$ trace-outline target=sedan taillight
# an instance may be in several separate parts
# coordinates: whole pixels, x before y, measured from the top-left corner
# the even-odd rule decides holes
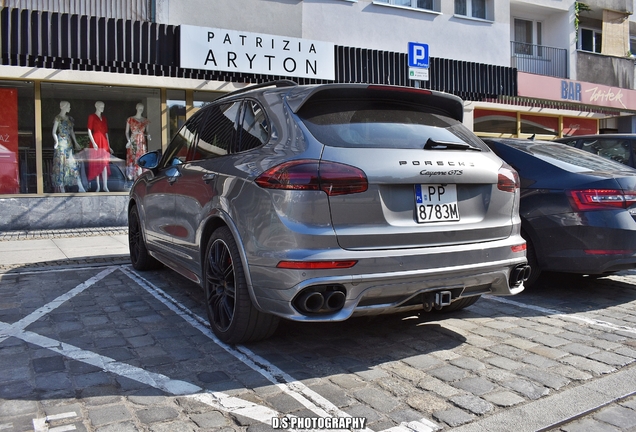
[[[272,189],[297,190],[322,190],[331,196],[357,193],[366,191],[368,187],[368,181],[365,173],[360,169],[352,166],[334,162],[313,160],[295,160],[278,165],[262,173],[255,181],[260,187]]]
[[[520,182],[518,174],[510,165],[504,163],[500,168],[498,172],[498,182],[497,186],[499,190],[510,192],[514,192],[520,188]]]
[[[611,208],[628,208],[636,203],[636,192],[632,191],[626,191],[611,189],[588,189],[584,190],[574,190],[569,192],[574,209],[579,211],[590,210],[599,210]]]

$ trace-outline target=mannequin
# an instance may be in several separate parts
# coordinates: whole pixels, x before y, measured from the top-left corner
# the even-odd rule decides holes
[[[52,130],[52,134],[54,141],[53,176],[53,181],[58,192],[64,193],[67,186],[73,186],[78,185],[78,192],[86,192],[80,179],[79,170],[77,163],[73,155],[73,148],[78,151],[81,149],[77,142],[73,127],[74,127],[74,119],[67,114],[70,112],[70,104],[67,100],[60,103],[60,113],[55,117]]]
[[[135,180],[141,174],[142,170],[137,164],[137,159],[147,152],[147,148],[145,130],[150,121],[143,117],[144,106],[141,102],[136,105],[136,115],[127,119],[125,133],[127,140],[126,176],[130,180]],[[150,134],[146,136],[151,140]]]
[[[89,163],[87,179],[90,180],[96,179],[97,185],[96,192],[100,192],[100,183],[99,178],[101,175],[104,192],[109,192],[107,181],[110,173],[110,154],[114,152],[110,146],[108,134],[108,125],[106,117],[103,115],[104,107],[104,102],[98,100],[95,104],[96,112],[89,115],[87,129],[88,127],[88,135],[93,147],[93,155]]]

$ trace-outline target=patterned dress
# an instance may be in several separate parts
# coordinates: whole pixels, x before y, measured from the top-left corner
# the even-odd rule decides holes
[[[101,118],[94,113],[89,115],[87,128],[91,131],[94,140],[98,147],[98,149],[93,149],[90,153],[90,159],[88,165],[87,179],[90,181],[94,179],[102,173],[105,167],[110,175],[110,168],[109,164],[110,158],[110,151],[107,137],[108,129],[108,123],[106,117],[102,114]]]
[[[147,152],[147,146],[145,134],[145,129],[149,123],[149,119],[143,118],[130,117],[126,120],[130,130],[130,135],[131,147],[127,148],[126,167],[126,175],[129,180],[134,180],[141,174],[142,170],[137,164],[138,158]]]
[[[58,124],[57,134],[58,140],[58,146],[54,149],[53,166],[53,183],[55,187],[61,188],[67,186],[76,186],[79,176],[79,170],[78,165],[73,155],[73,142],[71,136],[73,131],[74,121],[72,117],[57,115],[55,118]]]

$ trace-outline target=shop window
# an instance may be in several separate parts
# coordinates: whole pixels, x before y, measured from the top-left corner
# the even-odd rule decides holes
[[[34,126],[35,119],[34,102],[34,87],[32,82],[19,82],[1,81],[0,86],[0,99],[2,103],[0,107],[0,194],[25,194],[37,192],[37,181]]]
[[[42,146],[43,184],[45,193],[80,192],[126,192],[141,171],[135,161],[145,152],[161,148],[161,114],[160,93],[159,89],[144,89],[108,86],[52,83],[43,83],[41,88],[42,112]]]
[[[521,114],[521,134],[542,135],[558,136],[559,130],[559,121],[558,117],[540,116],[535,115]]]
[[[563,117],[563,136],[572,136],[579,135],[598,134],[598,120],[596,119],[583,118],[571,117]]]
[[[517,116],[516,112],[511,112],[479,109],[475,109],[474,114],[474,126],[473,128],[475,133],[492,134],[496,134],[502,136],[512,136],[517,134]]]
[[[166,103],[169,117],[168,122],[168,141],[172,140],[176,134],[186,121],[186,100],[185,91],[181,90],[167,90],[166,94],[167,98]]]

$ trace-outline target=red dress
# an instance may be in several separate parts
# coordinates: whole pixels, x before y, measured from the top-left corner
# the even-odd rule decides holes
[[[110,150],[108,140],[106,135],[108,132],[108,125],[106,117],[102,114],[101,119],[94,113],[89,115],[87,128],[91,131],[94,140],[98,147],[98,149],[93,149],[90,153],[91,156],[88,165],[87,180],[92,180],[101,174],[104,168],[107,168],[107,173],[110,174],[110,169],[109,165],[110,157]]]

